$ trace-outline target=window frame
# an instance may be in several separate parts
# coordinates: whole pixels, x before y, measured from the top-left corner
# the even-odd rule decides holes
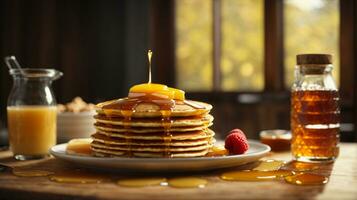
[[[220,70],[221,44],[221,6],[222,0],[211,0],[213,5],[212,11],[213,15],[213,50],[212,54],[213,64],[213,86],[212,91],[200,92],[188,92],[187,94],[194,97],[226,101],[236,102],[239,96],[245,94],[251,94],[261,96],[261,102],[265,101],[265,97],[267,94],[274,99],[274,93],[277,97],[275,98],[289,100],[290,94],[289,89],[285,88],[284,81],[284,43],[283,18],[284,0],[264,0],[264,90],[257,92],[248,91],[226,92],[220,90],[221,81]],[[357,84],[355,78],[357,75],[356,65],[357,51],[357,25],[357,3],[352,0],[339,0],[340,18],[339,42],[340,60],[340,77],[343,73],[343,79],[340,78],[341,109],[353,112],[353,120],[356,127],[357,125],[357,112],[356,108],[357,102],[357,87],[353,87]],[[158,71],[155,75],[158,81],[172,85],[176,85],[175,74],[175,0],[152,0],[151,31],[151,45],[160,60],[153,61],[154,65],[158,67]],[[161,41],[166,41],[164,46]],[[354,140],[357,141],[356,135]]]
[[[264,0],[264,88],[261,92],[241,91],[234,92],[238,94],[245,93],[285,92],[289,90],[284,86],[284,43],[283,18],[284,0]],[[155,51],[159,60],[154,61],[160,73],[156,73],[158,81],[172,85],[176,85],[175,74],[175,0],[153,0],[151,6],[151,43],[150,45]],[[343,73],[344,77],[341,81],[340,86],[340,91],[343,97],[351,103],[355,92],[349,85],[354,80],[355,52],[355,42],[356,34],[354,22],[355,22],[356,4],[353,0],[340,0],[340,44],[339,49],[343,54],[340,53],[340,60],[341,74]],[[188,93],[207,93],[218,92],[223,94],[227,92],[221,91],[221,73],[220,69],[221,49],[221,8],[222,0],[211,0],[213,5],[212,8],[213,20],[212,33],[213,49],[212,53],[213,73],[212,81],[213,85],[212,91],[200,92],[202,91]],[[162,40],[166,41],[163,46]]]

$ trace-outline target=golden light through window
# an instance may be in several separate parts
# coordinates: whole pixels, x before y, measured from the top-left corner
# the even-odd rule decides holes
[[[312,1],[308,0],[286,0],[284,3],[284,43],[285,57],[284,61],[285,69],[285,84],[287,88],[290,88],[293,82],[294,72],[294,67],[296,63],[296,54],[305,53],[328,53],[333,55],[333,61],[334,65],[333,74],[335,80],[338,86],[339,84],[339,15],[339,0],[316,0]]]

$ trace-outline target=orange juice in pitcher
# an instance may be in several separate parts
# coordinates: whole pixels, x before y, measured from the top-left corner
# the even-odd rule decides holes
[[[8,127],[10,148],[13,153],[15,158],[21,160],[34,159],[46,157],[49,153],[49,149],[56,144],[56,119],[57,113],[56,102],[51,87],[51,83],[62,75],[62,73],[53,69],[48,69],[10,68],[10,74],[13,77],[14,83],[8,99],[7,113],[8,119]]]
[[[56,124],[57,108],[54,106],[7,106],[8,121],[9,139],[10,145],[12,152],[16,155],[24,155],[39,156],[48,154],[48,149],[56,144]]]

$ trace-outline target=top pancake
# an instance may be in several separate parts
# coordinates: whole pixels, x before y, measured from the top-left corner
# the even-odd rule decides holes
[[[188,100],[182,101],[176,101],[175,99],[175,104],[172,109],[170,117],[184,117],[202,115],[207,114],[212,109],[212,105],[202,102]],[[139,103],[135,108],[135,113],[134,111],[131,117],[138,118],[143,118],[160,117],[163,115],[160,111],[160,107],[154,103]],[[113,100],[104,102],[97,104],[97,110],[98,114],[104,114],[108,116],[123,116],[121,110],[115,109],[108,109],[102,108],[108,105],[114,103],[120,99],[116,99],[118,100]]]

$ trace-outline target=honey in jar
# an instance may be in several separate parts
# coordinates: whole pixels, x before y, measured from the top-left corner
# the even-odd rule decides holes
[[[292,88],[291,99],[291,124],[292,136],[291,151],[296,160],[311,162],[319,162],[332,161],[336,159],[339,153],[339,130],[340,126],[339,121],[339,94],[331,74],[332,68],[332,59],[331,55],[323,54],[305,54],[297,56],[297,64],[295,74],[295,82]]]

